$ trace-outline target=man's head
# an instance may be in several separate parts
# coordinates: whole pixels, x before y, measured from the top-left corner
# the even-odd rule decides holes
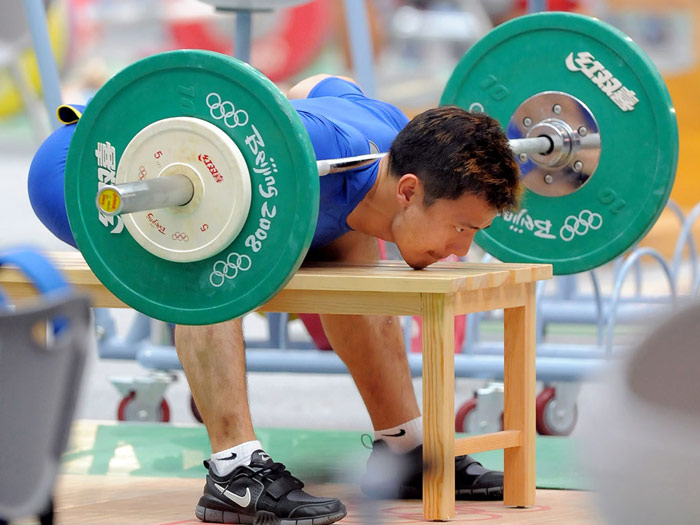
[[[472,113],[454,106],[444,106],[419,114],[398,134],[391,147],[389,158],[389,174],[397,180],[396,196],[400,210],[394,218],[392,229],[394,239],[405,260],[414,267],[421,268],[451,254],[466,255],[476,232],[489,226],[497,213],[517,209],[522,191],[519,169],[506,137],[497,121],[483,113]]]

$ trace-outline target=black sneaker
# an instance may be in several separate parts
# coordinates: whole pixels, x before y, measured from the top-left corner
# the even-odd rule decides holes
[[[372,452],[367,462],[366,472],[361,482],[361,489],[368,496],[380,499],[422,499],[423,464],[422,445],[405,454],[398,454],[391,451],[385,441],[378,440],[373,443]],[[503,473],[486,469],[478,462],[468,455],[455,457],[455,498],[459,500],[501,500],[503,496]]]
[[[252,454],[250,465],[237,467],[233,472],[224,478],[217,476],[205,461],[205,466],[209,469],[203,495],[196,506],[196,515],[201,521],[220,523],[274,525],[325,525],[333,523],[345,517],[347,512],[345,506],[337,499],[314,497],[302,491],[304,484],[287,470],[283,464],[274,462],[261,449]]]

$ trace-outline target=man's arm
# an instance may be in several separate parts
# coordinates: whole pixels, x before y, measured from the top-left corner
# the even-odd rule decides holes
[[[336,77],[347,81],[359,86],[359,84],[353,79],[347,76],[323,74],[316,74],[301,81],[288,90],[287,97],[289,99],[298,99],[307,98],[309,94],[316,85],[327,78]]]

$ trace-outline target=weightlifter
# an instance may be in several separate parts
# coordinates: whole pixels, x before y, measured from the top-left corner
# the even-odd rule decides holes
[[[411,121],[395,106],[367,97],[352,79],[318,74],[299,83],[288,94],[310,136],[317,160],[348,157],[377,152],[390,152],[383,159],[351,171],[323,176],[320,181],[320,203],[317,225],[307,260],[349,262],[371,262],[379,259],[377,238],[395,243],[405,261],[417,271],[451,254],[465,256],[477,231],[489,227],[497,213],[517,208],[521,191],[518,168],[507,139],[497,122],[484,114],[470,113],[456,107],[442,107],[424,112]],[[314,497],[303,491],[303,483],[265,453],[254,432],[247,400],[244,343],[240,318],[208,326],[176,326],[175,339],[178,355],[209,435],[212,451],[204,492],[196,507],[196,517],[209,522],[237,523],[268,522],[330,524],[347,515],[344,505],[336,499]],[[330,342],[351,373],[369,413],[374,429],[373,449],[360,487],[368,496],[380,498],[422,498],[422,421],[413,388],[399,320],[393,316],[321,315],[323,327]],[[459,499],[500,499],[503,495],[503,473],[489,470],[467,455],[455,458],[455,497]],[[52,177],[62,185],[66,156],[75,125],[58,129],[38,151],[31,166],[41,181]],[[56,236],[75,246],[61,198],[48,201],[53,209],[36,209],[37,214]],[[84,107],[63,107],[59,114],[66,123],[77,122]]]
[[[377,238],[396,243],[404,260],[415,269],[421,269],[451,254],[465,256],[477,231],[488,227],[499,212],[516,208],[520,197],[519,172],[507,139],[497,122],[486,115],[469,113],[455,107],[443,107],[426,111],[409,122],[405,114],[392,105],[367,97],[351,79],[318,74],[299,83],[287,93],[311,137],[317,159],[346,157],[388,150],[390,155],[366,167],[321,178],[319,217],[308,260],[363,262],[379,260]],[[334,523],[346,514],[344,505],[336,499],[312,497],[303,491],[303,483],[265,454],[252,426],[246,390],[244,344],[240,318],[212,326],[176,326],[175,337],[176,348],[195,400],[208,431],[213,452],[203,496],[196,507],[196,515],[205,521],[238,522],[236,515],[250,516],[268,513],[288,523]],[[374,429],[374,444],[360,488],[369,496],[384,498],[422,498],[422,422],[413,387],[398,318],[390,316],[321,315],[321,320],[329,341],[352,375],[369,413]],[[455,460],[456,478],[455,494],[458,499],[501,499],[503,494],[503,473],[489,470],[467,455]]]

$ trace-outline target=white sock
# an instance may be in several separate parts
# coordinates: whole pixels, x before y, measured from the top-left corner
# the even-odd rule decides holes
[[[211,465],[212,469],[217,476],[224,477],[231,473],[237,467],[243,465],[249,465],[251,460],[252,453],[262,449],[262,444],[257,440],[246,442],[225,450],[211,454]]]
[[[396,453],[406,453],[422,444],[423,439],[422,424],[422,416],[392,428],[382,430],[374,431],[374,440],[384,440],[391,450]]]

